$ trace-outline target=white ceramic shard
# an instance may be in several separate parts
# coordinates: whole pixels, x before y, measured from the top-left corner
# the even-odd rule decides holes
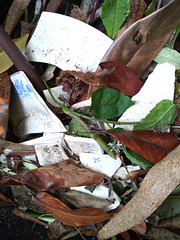
[[[10,111],[10,115],[14,123],[15,127],[16,134],[21,138],[29,134],[39,133],[46,132],[65,132],[66,130],[59,118],[49,109],[44,101],[36,91],[27,77],[24,72],[20,71],[10,76],[13,85],[13,89],[11,98]]]
[[[83,166],[84,167],[96,172],[104,174],[108,176],[108,177],[112,177],[116,171],[121,165],[122,162],[121,161],[119,158],[115,159],[106,154],[98,154],[84,153],[80,153],[80,160]]]
[[[34,145],[38,159],[40,165],[43,166],[50,165],[69,158],[66,154],[63,148],[64,146],[63,141],[64,139],[67,144],[68,148],[75,154],[79,156],[79,153],[83,152],[88,153],[86,152],[92,153],[99,154],[103,153],[103,151],[99,145],[98,145],[94,139],[78,137],[69,136],[61,133],[56,133],[52,134],[49,134],[45,136],[31,140],[22,143],[25,144],[30,145]]]
[[[51,165],[55,163],[59,162],[63,160],[69,159],[69,158],[66,154],[61,144],[62,143],[57,142],[53,142],[55,143],[41,144],[35,145],[35,148],[38,160],[40,165],[43,166]]]
[[[54,65],[58,67],[63,70],[91,71],[95,71],[102,58],[108,49],[111,45],[113,41],[103,33],[87,24],[71,17],[55,13],[43,12],[40,18],[37,26],[34,33],[29,42],[24,52],[29,61],[33,61],[47,63]]]
[[[120,167],[115,174],[116,179],[117,178],[124,179],[128,178],[128,173],[125,168],[126,167]],[[139,166],[127,165],[127,168],[129,172],[131,172],[139,170],[141,168]]]
[[[54,87],[50,89],[55,99],[59,102],[64,105],[64,102],[59,99],[62,96],[66,102],[69,102],[70,97],[68,93],[62,90],[62,85],[60,86]],[[44,95],[47,101],[52,105],[56,107],[60,107],[52,98],[48,90],[43,90]]]
[[[141,119],[145,118],[154,107],[159,102],[166,99],[173,101],[174,95],[175,70],[174,66],[168,63],[163,63],[165,64],[161,64],[157,65],[153,72],[149,76],[145,83],[141,89],[136,95],[132,97],[132,100],[135,101],[135,104],[126,110],[124,114],[117,120],[120,122],[137,122],[141,121]],[[127,130],[133,130],[133,125],[116,125],[116,127],[121,127]]]
[[[65,138],[64,138],[68,145],[71,150],[72,148],[73,153],[77,154],[78,155],[82,152],[86,153],[103,154],[103,150],[102,149],[99,145],[95,140],[91,138],[79,137],[74,137],[67,135],[65,135]]]
[[[113,200],[114,198],[114,203],[111,204],[101,209],[102,210],[106,212],[110,211],[118,207],[121,201],[121,200],[117,194],[113,191],[111,191],[111,195],[109,198],[109,188],[106,187],[102,185],[98,185],[92,193],[88,190],[84,187],[86,186],[78,187],[72,187],[69,189],[79,191],[93,196],[103,200],[106,199]]]

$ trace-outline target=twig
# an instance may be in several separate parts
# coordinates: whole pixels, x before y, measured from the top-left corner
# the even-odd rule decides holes
[[[78,113],[77,113],[70,109],[66,107],[55,99],[46,82],[44,81],[45,84],[47,88],[49,93],[54,101],[61,107],[64,113],[68,115],[72,118],[74,118],[88,133],[89,131],[89,135],[100,145],[103,150],[113,158],[116,159],[116,155],[106,143],[101,137],[97,135],[91,134],[91,132],[87,124],[80,118],[83,115]],[[92,118],[91,118],[91,120],[96,120]],[[84,114],[83,116],[85,116]]]
[[[157,8],[157,10],[160,9],[162,2],[162,0],[159,0]]]
[[[90,25],[93,23],[94,17],[99,4],[99,0],[97,0],[95,6],[92,11],[91,16],[88,23]]]
[[[0,45],[6,53],[10,58],[19,71],[24,71],[27,76],[30,80],[39,94],[40,94],[43,99],[44,97],[43,92],[42,92],[45,88],[45,87],[41,79],[38,74],[32,66],[24,56],[15,44],[8,35],[7,35],[1,25],[0,28]]]
[[[51,12],[57,12],[63,0],[50,0],[50,1],[47,6],[46,9],[46,11]]]
[[[18,143],[14,143],[6,140],[0,139],[0,146],[6,149],[10,149],[14,151],[35,151],[34,146],[20,144]]]
[[[11,34],[18,23],[25,10],[29,4],[31,0],[14,0],[10,8],[6,18],[3,25],[6,33],[9,35],[11,35]]]

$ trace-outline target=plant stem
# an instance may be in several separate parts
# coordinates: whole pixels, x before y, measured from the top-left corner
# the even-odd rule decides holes
[[[103,150],[113,158],[116,159],[116,155],[107,144],[102,138],[98,135],[91,134],[91,132],[87,124],[80,118],[82,114],[81,113],[79,117],[79,113],[77,113],[66,107],[55,99],[46,82],[44,80],[44,83],[46,86],[53,100],[59,105],[60,105],[64,113],[65,113],[76,120],[89,134],[91,138],[93,138],[100,146]]]
[[[80,113],[78,113],[64,106],[63,104],[56,100],[49,88],[46,82],[44,81],[45,86],[47,87],[48,91],[52,98],[55,103],[56,103],[62,108],[63,112],[67,114],[72,113],[72,114],[82,118],[94,121],[97,121],[107,123],[122,125],[128,125],[137,124],[140,122],[120,122],[116,121],[102,120],[87,116]]]

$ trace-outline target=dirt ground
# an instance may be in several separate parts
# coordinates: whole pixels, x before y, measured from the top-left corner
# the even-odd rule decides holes
[[[27,220],[23,220],[22,218],[18,217],[11,213],[12,209],[16,208],[15,207],[15,206],[7,206],[5,207],[0,207],[0,240],[48,240],[47,231],[43,226]]]

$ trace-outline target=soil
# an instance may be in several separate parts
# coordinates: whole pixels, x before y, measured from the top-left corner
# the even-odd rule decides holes
[[[23,218],[18,217],[11,213],[11,211],[16,207],[14,206],[6,206],[4,207],[0,207],[0,240],[48,240],[47,232],[46,228],[36,223],[26,220],[21,219]]]

